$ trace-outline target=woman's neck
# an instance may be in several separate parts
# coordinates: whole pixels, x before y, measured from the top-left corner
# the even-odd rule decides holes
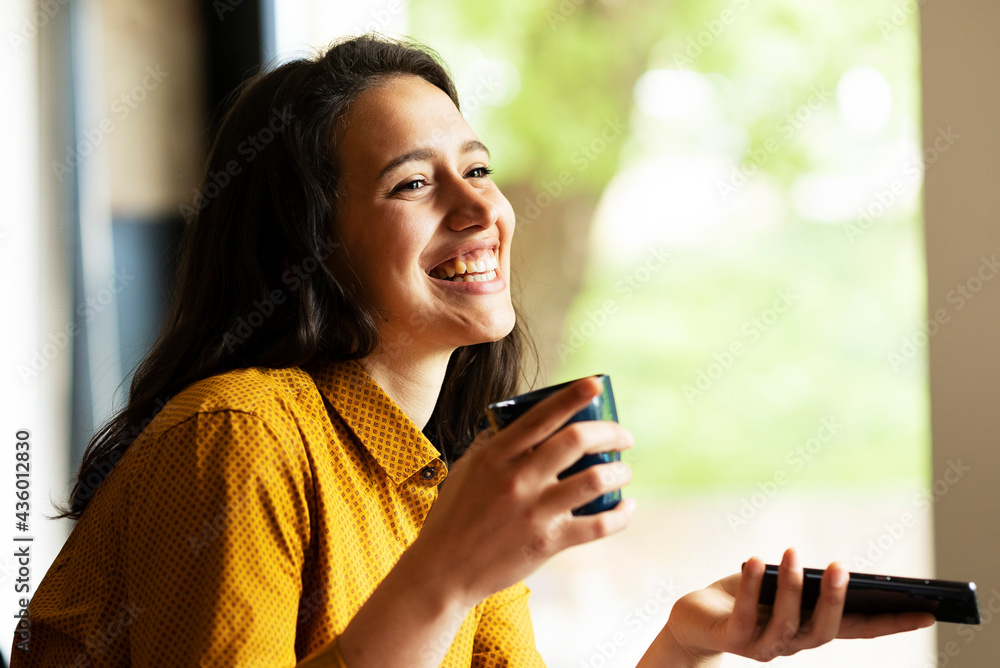
[[[434,354],[404,356],[376,352],[360,361],[363,368],[389,397],[396,403],[418,428],[423,429],[429,421],[442,386],[451,352],[442,352]]]

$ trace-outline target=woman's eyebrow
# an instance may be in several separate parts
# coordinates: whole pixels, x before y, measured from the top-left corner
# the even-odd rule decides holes
[[[390,161],[387,165],[382,168],[375,181],[379,181],[396,168],[408,162],[422,160],[427,160],[431,158],[436,154],[435,150],[428,148],[419,148],[399,156]],[[490,153],[487,147],[481,142],[477,140],[468,140],[461,146],[460,151],[462,155],[477,151],[484,151],[489,158]]]

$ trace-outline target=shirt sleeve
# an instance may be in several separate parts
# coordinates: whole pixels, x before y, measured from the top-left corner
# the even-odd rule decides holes
[[[476,631],[473,647],[472,668],[488,668],[512,666],[519,668],[544,668],[544,663],[536,648],[528,604],[530,589],[522,582],[494,594],[483,602],[483,612]]]
[[[136,610],[129,629],[133,666],[271,667],[296,665],[295,637],[303,565],[310,538],[308,463],[299,433],[294,427],[275,428],[253,415],[236,411],[200,413],[164,432],[146,452],[141,475],[134,484],[128,511],[124,566],[128,590]]]

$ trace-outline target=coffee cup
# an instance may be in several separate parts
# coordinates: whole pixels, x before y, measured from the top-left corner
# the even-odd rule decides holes
[[[485,423],[479,423],[482,428],[491,427],[495,430],[499,430],[522,415],[543,399],[576,381],[570,381],[533,391],[490,404],[487,408]],[[596,375],[604,389],[582,409],[571,417],[563,426],[575,422],[598,420],[608,420],[619,422],[610,379],[607,374]],[[573,515],[590,515],[612,509],[621,501],[621,489],[601,495],[584,505],[572,510]],[[605,452],[585,455],[557,476],[562,479],[596,464],[620,461],[620,452],[616,451]]]

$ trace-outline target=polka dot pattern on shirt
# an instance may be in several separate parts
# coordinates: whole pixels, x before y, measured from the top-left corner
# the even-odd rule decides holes
[[[164,666],[290,666],[336,638],[415,538],[448,471],[435,447],[356,362],[330,362],[308,368],[235,370],[194,383],[172,399],[140,435],[99,488],[30,602],[31,652],[13,651],[12,668]],[[525,585],[521,583],[491,596],[471,610],[447,650],[442,667],[544,666],[534,646]]]

